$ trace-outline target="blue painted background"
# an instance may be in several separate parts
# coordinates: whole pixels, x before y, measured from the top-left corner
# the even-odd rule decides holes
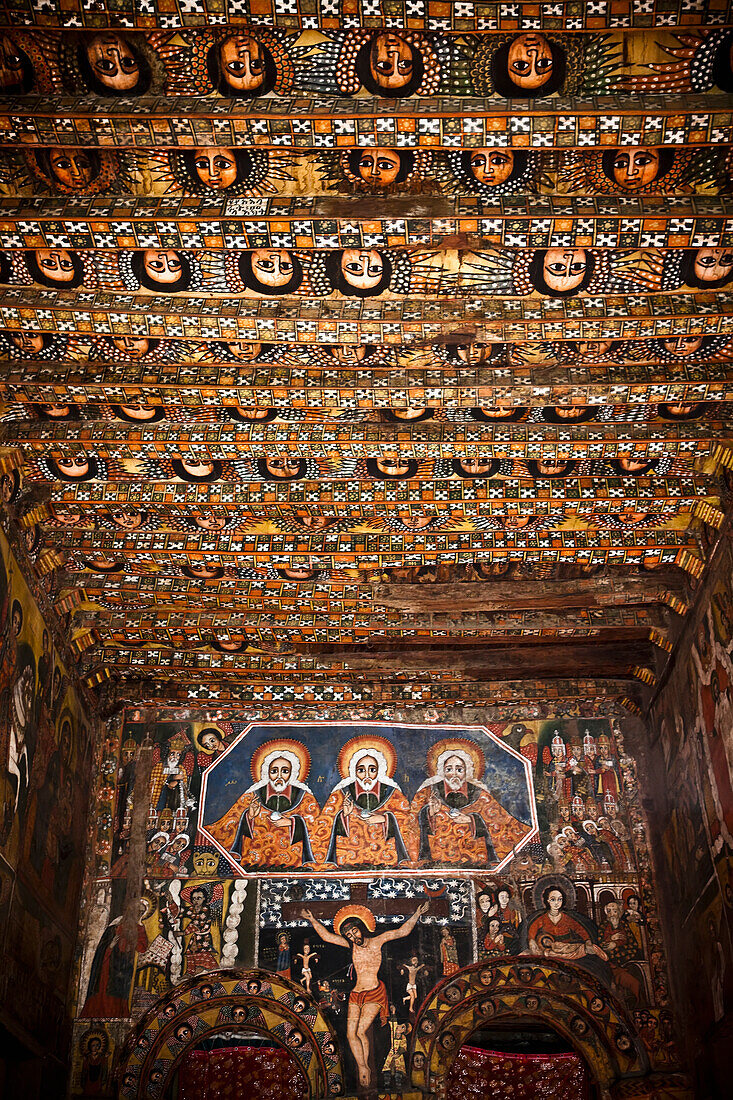
[[[486,764],[482,782],[512,815],[526,824],[531,824],[530,794],[523,764],[479,730],[455,726],[445,727],[434,726],[401,728],[396,726],[370,724],[341,726],[336,724],[303,725],[284,724],[256,724],[233,745],[227,755],[207,772],[203,824],[216,822],[252,783],[250,764],[252,753],[265,742],[279,738],[292,738],[304,744],[311,754],[311,769],[306,781],[322,808],[333,788],[342,779],[336,765],[341,746],[356,736],[369,735],[387,738],[395,747],[397,754],[397,769],[393,778],[410,801],[427,775],[426,765],[427,751],[436,742],[449,737],[465,737],[473,740],[483,749]]]

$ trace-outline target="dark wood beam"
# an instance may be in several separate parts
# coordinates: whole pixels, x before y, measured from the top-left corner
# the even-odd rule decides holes
[[[372,597],[373,604],[415,613],[433,612],[502,611],[517,609],[561,610],[574,607],[597,608],[638,603],[666,603],[669,592],[685,600],[690,588],[681,572],[655,570],[646,578],[625,578],[615,575],[606,575],[570,580],[520,580],[504,582],[459,582],[451,584],[387,584],[374,586]]]

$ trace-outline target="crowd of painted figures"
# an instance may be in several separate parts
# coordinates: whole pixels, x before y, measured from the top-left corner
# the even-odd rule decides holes
[[[307,783],[312,760],[306,745],[295,739],[270,740],[252,754],[249,766],[253,782],[235,799],[218,800],[209,774],[199,819],[200,839],[229,856],[234,867],[313,870],[338,867],[499,866],[524,846],[535,832],[529,810],[526,767],[512,756],[510,766],[525,776],[523,810],[508,811],[482,779],[487,765],[482,747],[470,738],[442,739],[428,750],[427,777],[410,800],[394,779],[399,760],[390,740],[373,735],[349,739],[337,756],[338,779],[330,793],[323,792],[320,803]],[[149,823],[148,870],[152,877],[179,875],[190,855],[190,823],[198,799],[192,786],[195,774],[209,769],[213,762],[235,790],[242,787],[228,760],[216,760],[228,748],[220,730],[212,726],[196,734],[196,753],[184,732],[176,735],[159,751],[153,768]],[[129,823],[130,806],[121,801],[121,837]],[[125,761],[128,772],[134,761]],[[122,749],[129,756],[132,745]]]

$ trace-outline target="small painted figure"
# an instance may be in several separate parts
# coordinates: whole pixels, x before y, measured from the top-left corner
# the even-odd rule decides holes
[[[410,1015],[414,1014],[417,1001],[418,992],[417,987],[417,977],[421,969],[426,969],[426,965],[419,963],[419,957],[414,955],[410,958],[408,963],[400,967],[400,973],[407,977],[406,996],[403,997],[403,1003],[408,1004],[408,1011]]]

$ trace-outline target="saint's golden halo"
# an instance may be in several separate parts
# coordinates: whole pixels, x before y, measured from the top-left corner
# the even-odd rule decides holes
[[[485,760],[483,752],[477,743],[468,738],[445,738],[432,745],[427,754],[427,768],[429,776],[436,776],[438,769],[438,761],[441,755],[447,752],[459,750],[468,755],[473,764],[473,778],[481,781],[485,768]]]
[[[386,771],[389,778],[393,778],[397,765],[397,756],[395,748],[389,740],[377,735],[357,735],[344,744],[339,753],[337,763],[339,772],[343,780],[348,777],[350,764],[353,757],[357,752],[371,748],[379,752],[384,758],[386,762]]]
[[[264,759],[274,753],[285,751],[289,752],[298,759],[300,766],[297,782],[305,783],[309,774],[311,763],[311,758],[308,749],[298,740],[282,738],[268,741],[254,750],[251,758],[250,767],[252,778],[255,783],[260,782],[260,770]]]

